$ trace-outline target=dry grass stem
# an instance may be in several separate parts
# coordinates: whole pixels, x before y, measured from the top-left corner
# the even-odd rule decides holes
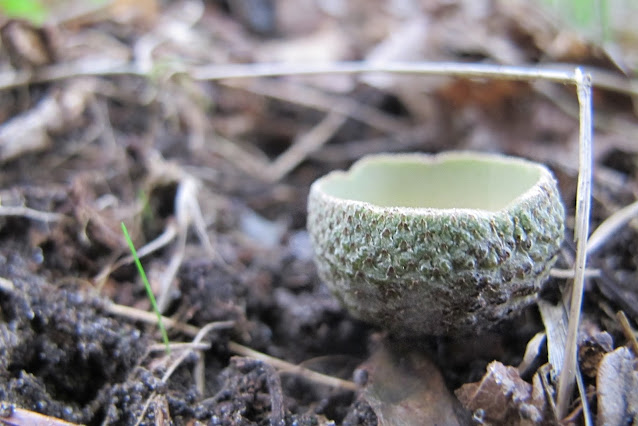
[[[563,269],[553,268],[550,272],[550,276],[554,278],[565,279],[573,279],[575,276],[575,271],[572,269]],[[599,269],[595,269],[585,268],[585,277],[588,278],[600,277],[602,275],[602,271]]]
[[[579,367],[577,365],[576,377],[576,381],[579,392],[581,396],[581,404],[582,410],[585,426],[592,426],[595,424],[592,419],[591,411],[589,405],[589,401],[587,397],[587,390],[583,380],[582,374]]]
[[[299,136],[293,144],[273,161],[266,169],[266,178],[272,182],[278,181],[302,162],[312,153],[318,150],[326,143],[347,120],[347,117],[337,112],[329,112],[320,123],[315,126],[308,132]]]
[[[211,331],[223,329],[227,328],[229,321],[222,322],[213,322],[207,324],[199,330],[197,334],[194,338],[191,344],[196,345],[200,344],[204,337]],[[166,382],[183,361],[188,357],[193,350],[194,349],[183,351],[173,363],[169,367],[163,376],[161,381]]]
[[[531,80],[539,79],[568,84],[574,83],[573,67],[565,64],[546,64],[542,66],[507,66],[484,64],[441,62],[389,62],[384,64],[363,62],[336,62],[325,64],[265,63],[197,66],[175,71],[187,75],[196,80],[222,80],[226,79],[331,74],[390,73],[434,75],[504,79]],[[92,58],[43,67],[36,74],[26,71],[18,71],[8,70],[0,73],[0,91],[36,83],[53,82],[77,77],[130,75],[144,77],[150,77],[145,66],[128,62],[121,58],[108,58],[100,60]],[[584,71],[592,76],[592,84],[596,87],[631,95],[638,95],[638,82],[621,77],[609,71],[592,67],[585,67]]]
[[[322,374],[304,367],[302,367],[254,350],[247,347],[231,341],[228,344],[228,348],[233,352],[239,355],[256,359],[268,363],[282,372],[292,373],[304,378],[312,382],[324,385],[353,391],[357,391],[357,387],[353,382]],[[222,329],[234,327],[234,321],[221,321],[208,324],[209,329],[205,330],[186,324],[180,323],[168,317],[161,317],[167,329],[173,329],[190,336],[206,335],[207,332],[213,329]],[[108,305],[108,311],[116,315],[123,316],[137,321],[141,321],[151,324],[157,324],[157,316],[151,312],[148,312],[126,306],[118,305],[112,303]],[[195,338],[191,344],[196,344],[200,342]],[[161,348],[166,348],[162,344]]]
[[[356,391],[357,387],[354,382],[322,374],[294,364],[289,363],[285,361],[254,350],[239,344],[231,341],[227,344],[231,351],[242,356],[253,358],[262,361],[271,365],[282,372],[291,373],[304,378],[315,383],[352,391]]]
[[[358,389],[353,382],[322,374],[268,355],[231,341],[228,345],[230,350],[235,353],[244,356],[253,358],[270,364],[282,372],[293,373],[319,384],[355,391]],[[135,308],[114,304],[108,304],[108,311],[114,314],[150,324],[154,324],[158,321],[154,313],[143,311]],[[167,329],[173,329],[190,336],[197,336],[202,332],[199,328],[186,324],[180,323],[168,317],[161,318]],[[230,328],[234,326],[234,321],[222,321],[208,324],[211,328],[214,324],[214,329]],[[199,343],[194,338],[193,343]]]
[[[165,311],[170,301],[170,288],[178,272],[184,258],[187,236],[189,227],[193,226],[198,238],[206,253],[212,260],[218,260],[223,265],[227,266],[221,257],[214,248],[206,231],[206,225],[197,198],[200,187],[199,180],[180,170],[180,177],[175,200],[175,214],[177,225],[177,244],[166,269],[162,274],[160,281],[160,288],[158,298],[158,307],[161,313]]]
[[[391,73],[446,76],[524,80],[543,79],[561,83],[574,84],[573,70],[556,70],[543,67],[526,67],[483,64],[443,62],[389,62],[384,64],[363,62],[337,62],[329,64],[300,64],[268,63],[239,65],[216,65],[197,67],[189,70],[189,74],[197,80],[219,80],[231,78],[250,78],[276,76],[291,76],[329,74]]]
[[[111,303],[106,305],[107,311],[112,314],[128,318],[132,320],[139,321],[149,324],[157,324],[157,317],[154,312],[149,312],[127,306]],[[178,331],[190,336],[196,336],[200,329],[197,327],[179,322],[163,315],[162,320],[166,328]],[[225,327],[230,329],[235,323],[231,321],[224,321]]]
[[[311,155],[312,158],[325,162],[332,163],[338,163],[345,160],[354,161],[366,155],[390,150],[403,151],[414,150],[424,145],[430,146],[434,149],[441,149],[441,141],[435,139],[435,133],[432,126],[424,125],[418,125],[411,127],[407,127],[401,131],[387,136],[349,141],[342,144],[326,145],[319,151]]]
[[[40,211],[23,206],[0,206],[0,216],[7,216],[22,217],[37,221],[48,222],[56,222],[62,220],[65,216],[57,213],[47,212]]]
[[[616,313],[616,317],[620,324],[623,332],[631,348],[634,353],[634,356],[638,356],[638,342],[636,338],[636,335],[630,324],[626,315],[623,311],[619,311]]]
[[[279,76],[334,74],[383,73],[412,74],[523,80],[543,79],[568,84],[574,84],[573,69],[565,70],[541,67],[505,66],[500,65],[442,62],[390,62],[385,64],[361,62],[337,62],[326,64],[262,63],[248,64],[214,65],[193,67],[183,71],[195,80],[219,80],[235,78],[253,78]],[[66,63],[42,68],[37,74],[8,71],[0,73],[0,91],[29,84],[58,81],[81,76],[102,76],[135,75],[142,77],[148,77],[147,73],[142,70],[138,66],[119,59],[109,58],[99,62],[94,59]]]
[[[287,81],[270,80],[253,82],[248,84],[244,81],[236,80],[230,80],[221,83],[226,86],[248,91],[264,96],[327,112],[333,111],[340,113],[376,129],[392,134],[403,130],[407,124],[398,119],[347,97],[331,95],[312,87]]]
[[[259,155],[243,147],[239,144],[233,141],[227,139],[219,134],[216,134],[210,137],[215,142],[205,146],[205,149],[218,154],[231,162],[235,167],[251,176],[261,179],[265,179],[265,174],[264,170],[268,167],[269,163],[268,158],[264,155]]]
[[[313,382],[329,386],[355,391],[357,388],[353,382],[315,372],[306,368],[299,366],[254,350],[239,344],[231,341],[228,345],[231,351],[240,355],[260,360],[269,363],[279,370],[296,374]],[[138,309],[116,304],[108,304],[108,311],[113,314],[126,317],[130,319],[144,322],[150,324],[155,324],[158,320],[154,313],[143,311]],[[197,336],[202,332],[199,328],[186,324],[180,323],[168,317],[161,318],[167,329],[173,329],[190,336]],[[230,328],[235,325],[233,321],[222,321],[207,325],[212,327],[214,324],[214,329]]]
[[[638,201],[636,201],[631,204],[617,211],[600,224],[592,233],[587,243],[587,251],[588,255],[591,255],[601,248],[618,230],[638,215]]]
[[[170,288],[178,272],[183,260],[185,252],[187,235],[187,228],[183,228],[179,226],[177,244],[170,258],[170,260],[166,268],[162,273],[160,279],[160,289],[159,287],[157,302],[158,310],[163,313],[168,307],[170,300]]]
[[[584,287],[585,271],[587,256],[587,238],[589,231],[589,222],[591,203],[592,153],[592,114],[591,81],[590,76],[582,73],[581,69],[576,69],[575,76],[580,107],[579,173],[577,195],[575,232],[576,248],[576,257],[574,266],[575,274],[569,310],[569,323],[566,341],[565,354],[557,386],[557,408],[558,418],[561,419],[567,415],[572,394],[577,367],[577,348],[578,332]],[[586,399],[586,394],[580,396]]]
[[[172,353],[174,351],[178,352],[184,350],[195,351],[204,351],[210,349],[211,345],[207,343],[203,343],[181,342],[174,342],[169,344]],[[163,344],[153,344],[149,346],[148,351],[151,352],[166,352],[166,345],[162,343]]]
[[[177,228],[174,222],[169,222],[162,233],[157,237],[137,250],[138,257],[141,259],[150,254],[164,247],[174,240],[177,235]],[[109,273],[123,266],[131,264],[134,260],[132,255],[128,255],[114,263],[109,269]]]

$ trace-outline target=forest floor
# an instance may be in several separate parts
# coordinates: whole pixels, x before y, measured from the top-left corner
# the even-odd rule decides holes
[[[528,2],[458,1],[205,1],[113,0],[106,3],[65,1],[51,4],[44,27],[1,17],[0,93],[0,424],[227,425],[557,424],[583,424],[588,413],[600,424],[627,424],[638,419],[638,376],[633,368],[632,335],[615,314],[622,310],[633,325],[638,318],[638,224],[628,220],[589,257],[579,345],[579,364],[588,400],[584,406],[576,390],[567,417],[558,420],[552,407],[557,376],[548,327],[560,328],[533,306],[481,336],[400,339],[350,317],[317,276],[306,226],[306,202],[310,183],[333,169],[344,169],[367,153],[466,150],[499,152],[543,162],[556,174],[568,216],[566,238],[556,268],[565,271],[573,267],[575,246],[572,241],[578,172],[578,104],[574,87],[551,83],[383,73],[294,75],[291,64],[332,64],[344,61],[441,61],[545,67],[570,71],[581,63],[594,77],[595,142],[591,230],[637,199],[638,123],[626,61],[636,59],[588,42]],[[126,223],[163,312],[172,351],[166,352],[151,305],[120,228]],[[540,303],[556,306],[571,282],[557,274],[547,283]],[[277,63],[288,76],[222,78],[230,72],[255,73],[253,63]]]

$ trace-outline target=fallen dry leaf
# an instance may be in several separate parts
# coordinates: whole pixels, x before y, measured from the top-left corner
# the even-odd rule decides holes
[[[635,369],[636,360],[629,349],[625,347],[621,347],[603,357],[598,369],[597,384],[598,406],[598,413],[597,424],[604,425],[619,425],[638,424],[638,373]]]
[[[469,416],[447,389],[438,367],[422,353],[399,351],[386,344],[374,353],[362,368],[368,371],[368,383],[361,396],[375,412],[380,426],[425,424],[429,425],[442,424],[451,426],[468,424]]]
[[[496,360],[488,365],[486,374],[480,382],[465,384],[454,392],[465,407],[473,412],[475,417],[485,423],[500,425],[529,425],[543,424],[547,418],[546,403],[539,377],[535,376],[533,385],[522,380],[516,368],[504,365]]]

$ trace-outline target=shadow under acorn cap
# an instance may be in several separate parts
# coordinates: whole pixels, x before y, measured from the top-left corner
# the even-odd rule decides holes
[[[564,236],[565,213],[554,177],[545,166],[523,159],[499,155],[464,152],[450,152],[436,155],[418,154],[385,154],[368,156],[355,163],[348,172],[335,171],[313,182],[308,199],[308,229],[313,245],[319,275],[353,316],[401,335],[461,335],[487,329],[534,302],[553,265]]]

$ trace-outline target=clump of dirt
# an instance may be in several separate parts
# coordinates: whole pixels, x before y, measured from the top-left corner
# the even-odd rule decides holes
[[[290,64],[387,63],[395,61],[468,62],[526,67],[546,63],[572,73],[574,63],[595,64],[595,83],[605,82],[619,94],[596,88],[596,140],[592,228],[636,199],[636,120],[626,77],[603,51],[541,17],[537,2],[389,2],[351,1],[345,9],[329,2],[161,0],[93,2],[79,13],[76,0],[51,2],[51,24],[44,27],[0,15],[0,369],[0,416],[3,420],[18,411],[87,424],[221,424],[376,425],[385,409],[401,405],[393,396],[375,406],[363,393],[376,371],[363,367],[381,340],[430,356],[443,378],[439,394],[480,379],[493,359],[512,367],[532,357],[516,385],[522,390],[548,359],[548,346],[538,335],[547,328],[534,307],[487,335],[458,340],[427,337],[398,342],[351,318],[318,278],[305,225],[308,188],[315,179],[371,153],[456,150],[501,152],[545,163],[555,172],[573,225],[578,162],[578,108],[572,88],[565,85],[395,73],[348,75],[290,75]],[[612,311],[622,308],[636,323],[636,227],[626,226],[590,257],[591,286],[586,289],[584,318],[598,339],[603,329],[618,342],[625,341]],[[155,294],[166,297],[172,353],[166,355],[149,301],[120,232],[124,220],[138,248],[148,250],[142,260]],[[569,234],[557,267],[570,270],[574,259]],[[552,305],[562,299],[557,288],[569,288],[563,277],[551,280]],[[388,386],[412,397],[399,375]],[[266,78],[260,73],[276,63],[284,75]],[[218,78],[233,69],[236,63],[243,78]],[[593,358],[588,385],[594,386],[598,358]],[[217,323],[219,329],[197,336],[206,326]]]
[[[145,333],[131,320],[113,316],[108,307],[110,303],[79,283],[55,285],[35,273],[42,265],[27,255],[31,249],[8,231],[0,255],[0,276],[4,278],[0,303],[0,400],[68,421],[87,424],[154,424],[161,418],[169,418],[180,424],[194,418],[214,424],[257,424],[277,420],[281,424],[317,425],[331,419],[358,418],[357,410],[348,414],[353,395],[351,391],[310,385],[306,380],[291,376],[282,378],[268,363],[241,357],[232,357],[227,345],[230,337],[259,349],[293,360],[305,360],[320,356],[329,356],[316,365],[346,376],[364,356],[369,328],[348,318],[338,304],[316,278],[312,261],[272,255],[267,264],[256,262],[253,269],[235,275],[225,266],[203,259],[186,260],[179,274],[180,284],[179,304],[189,306],[188,312],[175,312],[183,319],[200,326],[216,321],[236,321],[231,333],[221,333],[210,338],[211,350],[202,355],[191,354],[182,360],[167,382],[163,376],[178,354],[167,357],[160,349],[149,353],[151,333]],[[194,369],[201,355],[205,357],[205,386],[203,395],[195,386]],[[280,287],[282,270],[298,271],[296,279]],[[255,288],[260,281],[266,288]]]
[[[12,285],[3,286],[0,307],[0,400],[10,401],[21,407],[28,407],[49,415],[80,423],[100,423],[115,385],[126,380],[131,370],[142,358],[148,346],[148,337],[131,324],[127,324],[106,315],[104,301],[75,284],[56,286],[30,271],[33,265],[27,264],[28,254],[20,243],[5,240],[0,251],[0,275]]]

